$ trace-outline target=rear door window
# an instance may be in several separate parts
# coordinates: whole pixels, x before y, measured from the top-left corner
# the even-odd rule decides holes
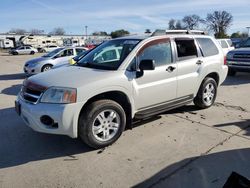
[[[179,60],[182,60],[191,59],[195,57],[198,57],[198,54],[194,39],[188,38],[176,38],[175,40],[177,51],[177,55]]]
[[[196,38],[196,39],[198,42],[200,46],[203,56],[206,57],[216,55],[219,53],[219,50],[218,50],[216,45],[214,43],[210,38]]]

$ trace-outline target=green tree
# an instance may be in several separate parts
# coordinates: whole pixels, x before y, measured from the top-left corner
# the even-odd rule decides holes
[[[92,35],[97,36],[108,36],[107,32],[103,31],[97,31],[93,33],[92,34]]]
[[[215,11],[212,13],[207,14],[207,16],[204,23],[207,25],[208,29],[209,29],[214,32],[215,37],[218,38],[223,38],[228,37],[226,33],[227,29],[231,26],[233,20],[233,16],[229,13],[225,11]]]
[[[145,34],[149,34],[152,33],[150,29],[146,29],[145,32]]]
[[[120,37],[131,34],[128,32],[130,31],[123,30],[125,29],[119,29],[121,30],[117,30],[110,33],[112,34],[110,34],[112,38],[116,38]]]

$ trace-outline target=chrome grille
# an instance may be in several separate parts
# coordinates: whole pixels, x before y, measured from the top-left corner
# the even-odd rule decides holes
[[[236,53],[236,55],[235,53],[233,57],[237,59],[250,59],[250,54],[242,53]]]
[[[23,86],[21,92],[21,94],[22,98],[28,102],[33,103],[37,103],[39,99],[42,94],[42,92],[34,89],[32,87],[32,89],[25,86]]]

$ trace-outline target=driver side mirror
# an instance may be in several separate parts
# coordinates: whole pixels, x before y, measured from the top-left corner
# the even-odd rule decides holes
[[[155,61],[150,59],[144,59],[146,60],[141,60],[139,66],[139,68],[141,71],[146,70],[155,70]]]
[[[144,73],[144,70],[155,70],[155,61],[150,59],[144,59],[146,60],[141,60],[139,64],[139,70],[137,70],[136,75],[137,78],[142,77]]]

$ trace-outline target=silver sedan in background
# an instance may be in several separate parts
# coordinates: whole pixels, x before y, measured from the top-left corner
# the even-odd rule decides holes
[[[24,71],[27,76],[36,74],[42,72],[50,70],[53,66],[57,65],[64,64],[77,55],[82,52],[88,50],[87,48],[81,47],[61,47],[63,48],[58,48],[46,54],[41,57],[32,59],[26,62],[23,69],[24,69]]]

